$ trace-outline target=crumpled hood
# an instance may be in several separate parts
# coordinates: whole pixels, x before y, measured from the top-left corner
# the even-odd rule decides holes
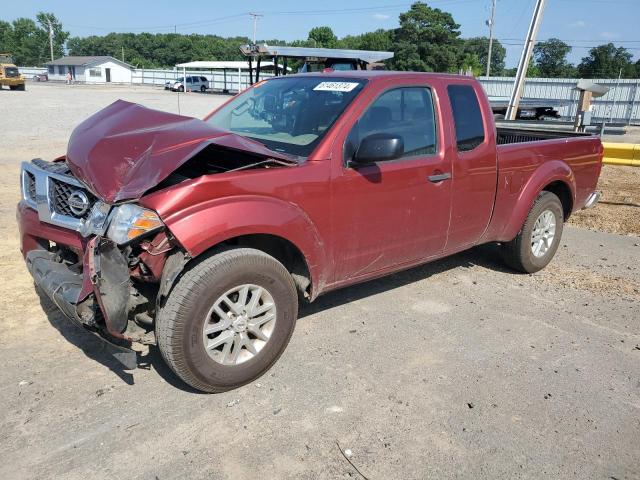
[[[273,152],[257,142],[232,133],[214,128],[202,120],[146,108],[140,105],[119,100],[90,117],[75,128],[70,138],[67,150],[67,162],[73,174],[107,203],[138,198],[145,192],[159,183],[185,162],[208,145],[214,144],[231,149],[245,151],[270,158],[290,159],[290,157]]]

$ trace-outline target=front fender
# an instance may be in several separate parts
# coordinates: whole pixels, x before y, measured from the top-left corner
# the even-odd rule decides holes
[[[545,187],[550,184],[559,181],[568,186],[571,193],[572,202],[575,206],[576,196],[576,186],[574,174],[569,166],[564,162],[560,160],[551,160],[543,163],[535,170],[523,184],[517,196],[513,202],[510,214],[506,215],[506,219],[502,233],[498,236],[498,240],[503,241],[510,241],[516,236],[522,227],[531,208],[536,198]],[[509,203],[506,198],[504,198],[505,202]],[[500,197],[496,201],[501,202]]]
[[[253,234],[268,234],[283,238],[294,244],[305,257],[314,287],[321,291],[323,286],[327,281],[327,271],[320,266],[327,265],[324,241],[311,220],[305,212],[296,205],[270,197],[249,195],[244,195],[210,200],[190,207],[163,219],[167,227],[179,242],[192,257],[196,257],[210,248],[222,242],[239,236]]]

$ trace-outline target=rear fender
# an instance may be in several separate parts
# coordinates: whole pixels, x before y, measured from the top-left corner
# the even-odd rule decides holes
[[[268,234],[286,239],[297,247],[305,258],[315,292],[321,292],[327,281],[327,269],[320,267],[327,264],[327,255],[324,242],[313,223],[306,213],[296,205],[269,197],[248,195],[216,199],[201,203],[176,213],[162,220],[179,243],[184,247],[190,257],[196,257],[216,245],[239,236],[254,234]]]
[[[528,214],[532,207],[535,200],[542,190],[548,185],[555,182],[560,181],[567,185],[571,193],[572,204],[575,205],[576,195],[575,177],[570,167],[564,162],[559,160],[545,161],[536,169],[523,186],[511,212],[507,220],[503,231],[499,238],[500,241],[510,241],[518,234],[524,223]]]

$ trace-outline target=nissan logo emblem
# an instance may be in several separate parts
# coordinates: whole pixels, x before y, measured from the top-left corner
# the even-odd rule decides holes
[[[82,190],[77,190],[72,192],[68,199],[69,207],[73,214],[77,216],[81,216],[85,214],[88,210],[90,206],[89,198]]]

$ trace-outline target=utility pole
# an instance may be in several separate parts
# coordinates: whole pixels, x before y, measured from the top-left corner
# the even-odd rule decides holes
[[[257,22],[259,17],[261,17],[264,15],[255,13],[249,13],[249,14],[253,19],[253,43],[255,46],[256,42]]]
[[[122,58],[122,59],[123,64],[125,60],[124,59],[124,46],[121,46]]]
[[[486,77],[490,76],[491,61],[492,55],[493,33],[495,13],[496,7],[496,0],[492,0],[492,4],[491,17],[486,23],[489,28],[489,41],[488,52],[486,73]]]
[[[523,90],[530,59],[532,54],[540,24],[545,4],[545,0],[536,0],[536,4],[534,10],[531,22],[519,62],[514,85],[505,117],[508,120],[513,120],[516,118],[519,105]]]
[[[54,61],[53,42],[53,29],[52,24],[50,19],[48,19],[49,33],[50,51],[51,61]]]

